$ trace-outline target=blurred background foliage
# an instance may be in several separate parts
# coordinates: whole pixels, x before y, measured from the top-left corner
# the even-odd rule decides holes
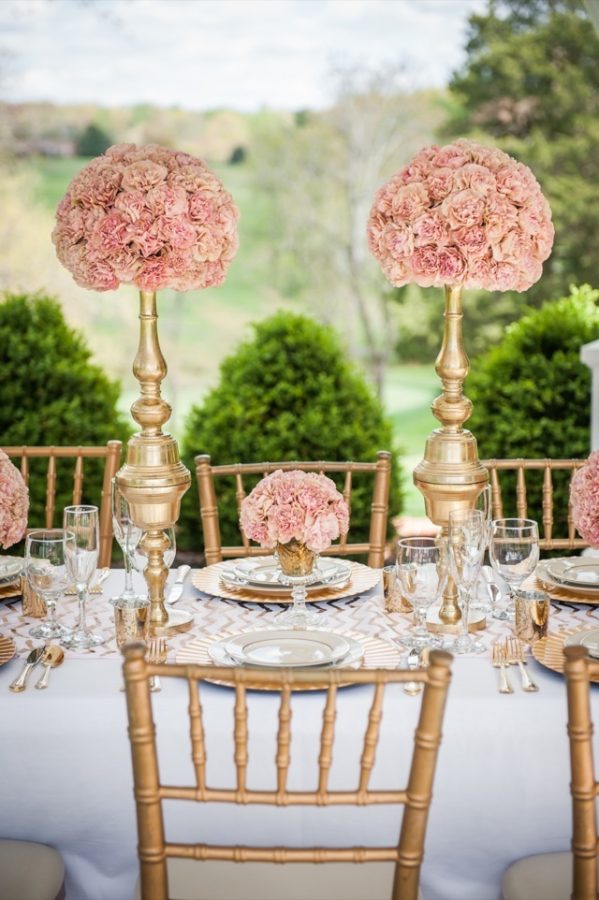
[[[132,288],[102,295],[80,290],[57,262],[50,239],[55,208],[73,174],[111,142],[159,143],[198,155],[216,170],[240,207],[240,249],[224,286],[199,293],[162,292],[159,301],[161,343],[170,368],[163,392],[174,407],[170,428],[182,438],[190,409],[199,407],[218,382],[220,362],[251,334],[250,326],[282,310],[300,312],[334,328],[357,371],[364,372],[391,422],[395,444],[401,445],[403,470],[409,472],[422,454],[426,435],[436,424],[428,408],[439,387],[432,366],[442,335],[442,292],[410,286],[396,291],[385,282],[366,248],[365,225],[374,191],[423,144],[446,142],[461,134],[501,147],[532,167],[552,206],[556,230],[555,248],[540,282],[525,295],[466,292],[464,321],[467,349],[477,371],[476,357],[501,342],[506,326],[552,299],[568,294],[571,283],[599,286],[599,256],[595,249],[599,220],[599,40],[581,0],[488,0],[486,7],[470,17],[464,61],[445,90],[411,91],[409,72],[400,60],[372,69],[347,66],[330,70],[331,105],[322,110],[240,112],[232,109],[197,111],[141,105],[126,108],[0,102],[0,200],[2,204],[0,289],[29,293],[42,292],[58,297],[67,323],[85,335],[94,360],[122,385],[119,408],[124,414],[138,391],[130,370],[137,343],[137,301]],[[580,393],[580,441],[566,450],[569,455],[588,444],[588,395]],[[424,504],[406,478],[405,510],[421,514]],[[476,381],[477,403],[487,402]],[[193,453],[211,449],[198,444]],[[400,512],[399,492],[393,513]]]

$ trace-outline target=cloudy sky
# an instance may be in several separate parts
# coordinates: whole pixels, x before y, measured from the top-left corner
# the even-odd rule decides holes
[[[13,101],[95,102],[108,106],[143,102],[197,109],[227,106],[250,111],[264,106],[292,109],[325,106],[329,99],[327,74],[333,65],[375,66],[398,61],[407,65],[406,83],[410,87],[444,84],[462,57],[467,16],[486,7],[486,0],[0,0],[1,97]]]

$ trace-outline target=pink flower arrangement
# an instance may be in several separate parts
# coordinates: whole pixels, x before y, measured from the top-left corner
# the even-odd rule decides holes
[[[93,160],[75,176],[57,210],[55,227],[52,236],[58,257],[80,286],[97,291],[114,290],[122,283],[132,283],[142,290],[153,291],[168,287],[181,291],[215,286],[221,283],[238,247],[237,225],[238,211],[219,179],[199,159],[155,145],[121,144],[109,148],[104,155]]]
[[[398,288],[412,281],[423,287],[453,285],[490,290],[526,290],[541,277],[543,261],[550,255],[554,236],[550,209],[531,170],[498,149],[490,148],[465,139],[441,148],[434,146],[424,148],[377,193],[369,218],[367,235],[369,247],[390,282]]]
[[[0,544],[5,550],[19,541],[25,535],[29,502],[28,491],[21,474],[4,452],[0,449]]]
[[[573,523],[583,539],[595,548],[599,548],[599,450],[591,453],[584,465],[575,472],[571,480],[570,493],[570,499]]]
[[[323,475],[296,470],[288,472],[279,470],[263,478],[243,501],[241,506],[240,521],[241,527],[246,536],[266,547],[274,547],[277,543],[286,544],[294,539],[316,553],[321,552],[349,528],[349,512],[346,502],[331,479]]]

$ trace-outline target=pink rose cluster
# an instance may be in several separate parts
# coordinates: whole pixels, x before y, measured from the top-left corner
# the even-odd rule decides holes
[[[142,290],[153,291],[168,287],[181,291],[215,286],[221,283],[238,246],[237,226],[238,210],[220,181],[200,159],[155,145],[120,144],[109,148],[105,154],[91,161],[72,181],[57,210],[55,227],[52,236],[58,257],[81,287],[99,291],[116,289],[121,282],[134,284]]]
[[[465,139],[460,139],[443,147],[432,146],[424,148],[377,193],[370,215],[367,230],[369,248],[380,264],[388,280],[398,288],[412,281],[421,286],[461,285],[493,291],[526,290],[541,277],[543,261],[550,255],[554,236],[550,209],[531,170],[503,152]]]
[[[571,480],[570,495],[573,522],[582,538],[595,548],[599,548],[599,450],[591,453],[584,465],[575,472]]]
[[[4,550],[21,540],[26,531],[29,502],[28,491],[21,474],[4,452],[0,449],[0,544]]]
[[[342,534],[347,533],[349,526],[349,514],[347,504],[331,479],[323,475],[296,470],[287,472],[279,470],[263,478],[243,501],[241,506],[240,521],[241,527],[246,536],[266,547],[273,547],[278,543],[285,544],[294,539],[304,544],[312,551],[318,553],[324,550]]]

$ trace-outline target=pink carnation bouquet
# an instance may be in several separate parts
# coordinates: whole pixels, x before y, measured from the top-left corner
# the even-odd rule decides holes
[[[203,162],[189,155],[155,145],[120,144],[109,148],[105,154],[93,160],[75,176],[57,210],[55,227],[52,236],[58,257],[81,287],[98,291],[114,290],[122,283],[136,285],[140,290],[153,291],[169,287],[181,292],[221,284],[238,246],[237,226],[238,212],[229,193]]]
[[[573,523],[583,539],[595,548],[599,548],[599,450],[591,453],[584,465],[575,472],[571,480],[570,497]]]
[[[7,549],[22,539],[26,531],[29,500],[28,491],[21,474],[4,452],[0,449],[0,544],[3,549]]]
[[[246,536],[265,547],[274,547],[277,543],[286,544],[293,540],[300,542],[313,552],[320,553],[349,528],[349,514],[347,504],[331,479],[323,475],[296,470],[287,472],[279,470],[263,478],[242,502],[240,518],[241,527]]]
[[[551,252],[554,235],[550,208],[531,170],[502,151],[463,138],[443,147],[425,147],[377,192],[369,218],[367,234],[369,247],[390,283],[398,288],[412,281],[423,287],[455,285],[492,291],[526,291],[541,277],[543,263]]]

